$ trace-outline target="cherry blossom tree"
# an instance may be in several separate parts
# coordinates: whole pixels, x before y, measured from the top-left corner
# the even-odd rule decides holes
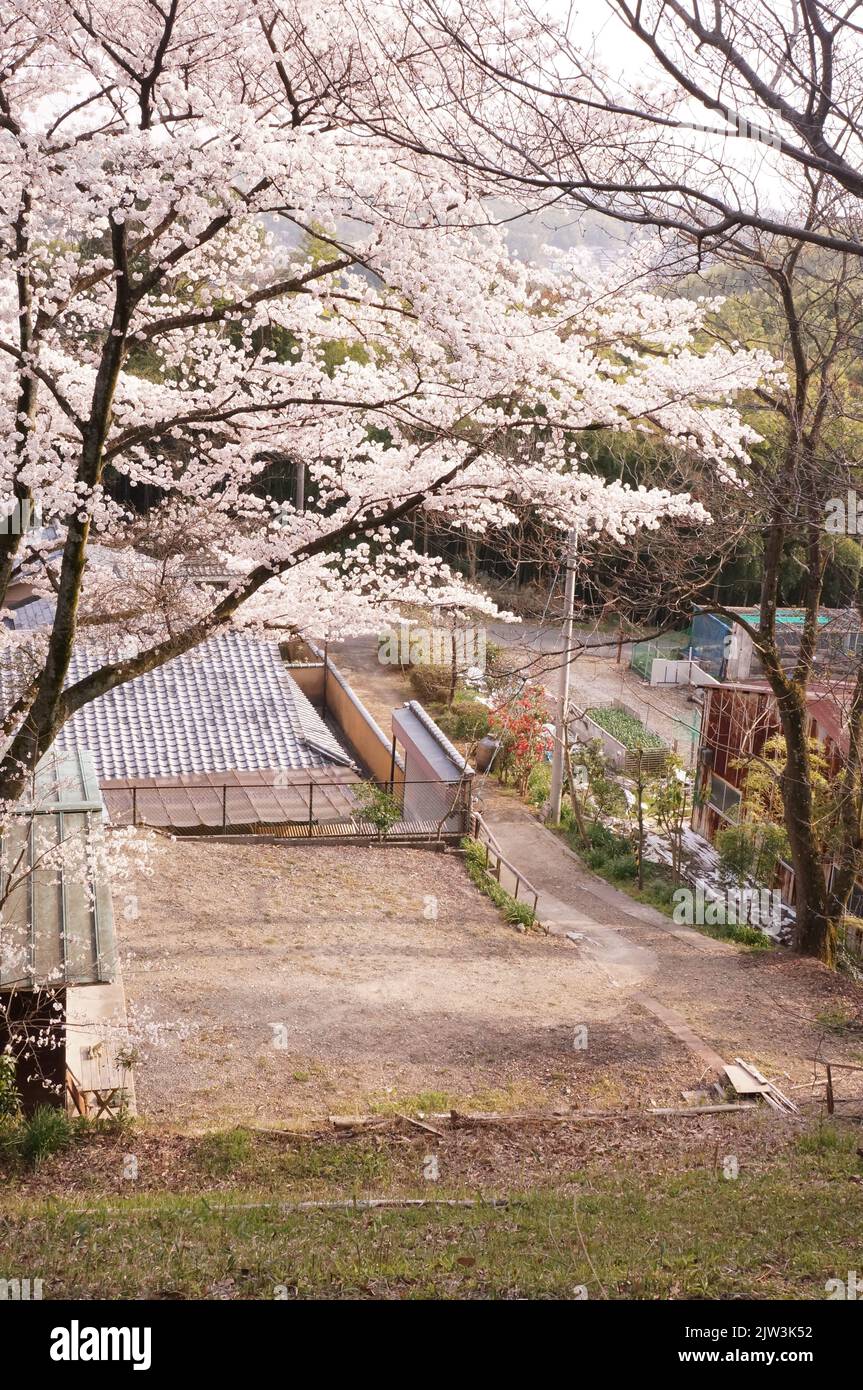
[[[85,703],[188,650],[231,624],[343,632],[376,626],[387,605],[472,595],[439,561],[416,553],[404,524],[419,511],[435,512],[474,535],[507,521],[515,504],[537,508],[549,524],[624,541],[642,527],[707,524],[705,509],[688,494],[610,484],[582,468],[579,431],[647,430],[732,481],[755,436],[732,404],[735,391],[752,389],[775,370],[766,353],[695,343],[707,306],[632,289],[638,266],[604,271],[569,254],[540,267],[517,262],[487,222],[480,179],[392,142],[352,115],[387,74],[359,9],[340,3],[276,5],[266,0],[6,0],[0,30],[0,410],[0,466],[6,511],[35,504],[50,527],[27,535],[10,524],[0,537],[3,594],[23,565],[35,589],[55,601],[53,625],[45,636],[6,634],[5,666],[17,674],[0,768],[0,798],[14,798],[64,722]],[[273,460],[287,461],[304,479],[302,506],[274,495]],[[90,673],[70,686],[66,679],[74,647],[89,643],[102,655]],[[392,42],[408,42],[410,21],[397,9],[389,13]],[[194,564],[196,555],[217,566],[218,586]]]
[[[352,110],[380,134],[482,171],[488,186],[497,186],[537,207],[563,203],[632,227],[648,226],[715,246],[752,233],[785,238],[863,256],[863,49],[858,4],[819,0],[585,0],[560,7],[527,0],[393,0],[389,6],[357,0],[377,41],[378,62],[390,58],[385,84],[372,70]],[[818,184],[837,215],[831,227],[814,226],[785,190],[803,180]],[[395,41],[393,10],[410,17],[405,41]]]
[[[487,188],[519,207],[597,219],[608,235],[653,236],[659,265],[714,276],[721,264],[776,305],[788,378],[757,397],[775,416],[765,468],[747,474],[748,493],[738,495],[738,528],[764,540],[758,621],[748,622],[729,609],[724,616],[748,633],[773,691],[789,753],[782,777],[785,822],[795,874],[796,948],[834,964],[849,896],[863,869],[863,663],[851,670],[847,691],[830,693],[849,740],[842,771],[843,844],[831,875],[824,874],[810,752],[808,694],[822,678],[815,658],[831,538],[824,513],[859,481],[857,370],[863,181],[863,65],[858,5],[816,0],[616,0],[551,8],[526,0],[393,0],[411,22],[404,46],[394,45],[392,10],[369,5],[365,11],[387,82],[370,79],[349,108],[371,133],[483,179]],[[785,670],[776,633],[785,564],[797,554],[805,574],[803,638],[797,663]],[[731,492],[722,497],[705,473],[696,493],[728,535]],[[693,582],[689,595],[704,603],[704,586]],[[672,602],[681,590],[659,577]],[[306,45],[325,64],[311,34]],[[854,601],[863,615],[863,586]]]

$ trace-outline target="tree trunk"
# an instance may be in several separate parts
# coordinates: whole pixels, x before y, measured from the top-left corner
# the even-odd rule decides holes
[[[644,853],[644,826],[643,807],[644,785],[642,767],[642,751],[639,749],[638,756],[637,788],[638,848],[637,879],[639,891],[643,891],[644,883],[643,865]]]
[[[454,702],[457,689],[458,677],[457,642],[457,634],[455,628],[451,632],[450,636],[451,648],[451,660],[450,683],[447,702],[447,707],[451,707]]]
[[[781,780],[781,791],[795,877],[795,898],[796,920],[794,946],[799,953],[817,958],[832,966],[836,960],[837,923],[831,919],[822,852],[815,829],[808,736],[808,718],[805,693],[796,682],[789,682],[778,700],[779,713],[786,747],[786,764]]]

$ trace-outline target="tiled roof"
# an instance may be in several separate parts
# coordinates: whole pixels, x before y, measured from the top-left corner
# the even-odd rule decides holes
[[[199,773],[269,769],[297,770],[351,763],[351,759],[287,671],[275,644],[240,633],[228,633],[207,641],[185,655],[94,700],[74,715],[58,736],[58,748],[86,747],[92,752],[100,780]],[[53,622],[54,600],[39,598],[10,611],[15,630],[37,629]],[[105,657],[86,648],[73,654],[67,684],[72,684],[96,668]]]
[[[62,729],[56,744],[61,748],[84,747],[91,752],[100,780],[168,776],[193,773],[274,769],[297,770],[351,763],[349,757],[287,671],[274,644],[238,633],[227,633],[201,644],[198,648],[93,700],[78,711]],[[68,684],[73,683],[100,665],[100,655],[84,650],[73,655]]]
[[[9,617],[5,620],[7,625],[15,630],[33,630],[50,627],[53,622],[56,605],[54,599],[32,599],[24,603],[9,609]]]

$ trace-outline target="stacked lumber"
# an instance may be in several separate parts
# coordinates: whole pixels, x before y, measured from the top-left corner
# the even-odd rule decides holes
[[[760,1097],[777,1112],[787,1115],[800,1113],[797,1104],[787,1096],[752,1064],[737,1056],[733,1064],[727,1064],[724,1068],[725,1074],[734,1091],[739,1095]]]

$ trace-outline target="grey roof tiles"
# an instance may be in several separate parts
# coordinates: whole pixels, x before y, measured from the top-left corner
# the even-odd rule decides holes
[[[58,749],[86,748],[91,752],[100,780],[268,769],[299,770],[351,764],[350,757],[287,671],[276,644],[244,633],[230,632],[209,639],[191,651],[94,699],[74,714],[57,736]],[[67,685],[73,684],[103,664],[106,654],[82,647],[73,654]],[[38,627],[37,617],[51,618],[50,601],[39,601],[40,614],[27,615],[26,626]]]

